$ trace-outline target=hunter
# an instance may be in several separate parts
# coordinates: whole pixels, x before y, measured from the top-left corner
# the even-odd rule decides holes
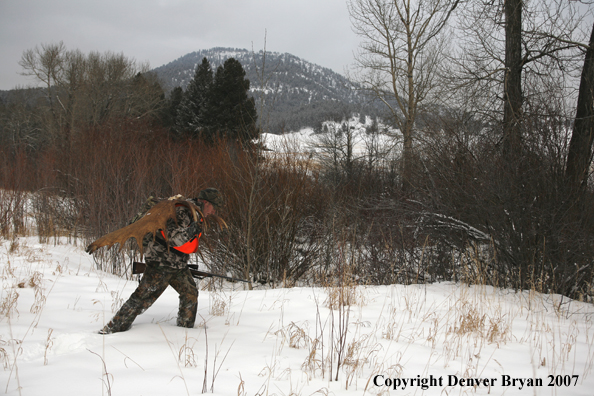
[[[189,207],[179,204],[175,204],[175,221],[172,217],[167,220],[166,234],[162,229],[153,234],[148,232],[142,239],[142,248],[146,263],[146,269],[137,288],[114,316],[98,333],[103,335],[129,330],[136,317],[148,309],[166,289],[170,284],[179,295],[179,308],[177,320],[177,326],[189,328],[194,327],[197,310],[198,289],[188,266],[189,254],[197,251],[199,238],[202,234],[204,218],[216,214],[216,210],[222,206],[223,200],[219,191],[214,188],[207,188],[199,193],[198,197],[187,201],[198,207],[202,215],[196,222],[191,214]],[[178,201],[184,197],[176,196],[169,199]],[[153,205],[159,202],[150,198]]]

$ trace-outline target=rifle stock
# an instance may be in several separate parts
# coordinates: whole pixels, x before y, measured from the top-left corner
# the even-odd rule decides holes
[[[231,281],[237,281],[242,282],[249,283],[249,281],[242,279],[235,278],[221,275],[210,273],[198,270],[198,265],[189,264],[188,266],[193,277],[201,279],[205,277],[216,277],[224,279]],[[146,264],[142,262],[133,262],[132,274],[140,274],[145,272],[146,268]]]

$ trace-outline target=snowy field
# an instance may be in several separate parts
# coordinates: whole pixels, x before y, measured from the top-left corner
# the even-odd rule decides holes
[[[303,128],[302,130],[281,135],[277,135],[266,133],[261,134],[260,142],[270,150],[274,152],[318,154],[323,150],[321,146],[333,145],[336,150],[344,154],[344,150],[347,144],[346,137],[343,135],[332,138],[332,134],[325,133],[321,134],[316,134],[312,128]],[[382,151],[393,147],[396,151],[400,150],[399,142],[401,142],[400,133],[398,130],[391,130],[380,124],[380,128],[384,131],[389,131],[390,135],[383,133],[379,133],[372,135],[366,133],[366,128],[370,128],[372,121],[368,118],[364,124],[359,121],[357,116],[345,122],[348,126],[351,132],[351,137],[352,153],[355,158],[359,158],[369,155],[370,151],[378,155],[378,151]],[[325,122],[324,124],[330,131],[339,131],[341,128],[341,123],[331,122]]]
[[[594,395],[594,307],[556,296],[456,284],[330,288],[301,288],[247,291],[240,285],[227,284],[215,291],[200,290],[198,324],[192,329],[176,328],[177,295],[170,287],[154,306],[138,317],[130,331],[104,336],[96,333],[135,288],[136,282],[93,270],[92,259],[81,247],[68,244],[39,244],[37,238],[19,238],[16,243],[0,239],[0,274],[2,285],[0,300],[0,392],[9,395],[194,395],[204,393],[219,395],[444,395]],[[340,296],[350,301],[350,305],[337,304]]]

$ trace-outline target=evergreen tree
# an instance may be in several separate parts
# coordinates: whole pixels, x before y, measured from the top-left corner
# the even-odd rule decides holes
[[[196,69],[194,77],[189,84],[187,89],[184,94],[177,113],[176,128],[180,133],[188,133],[193,136],[199,136],[203,131],[205,121],[203,120],[207,106],[209,95],[212,88],[213,76],[211,66],[207,58],[203,58],[202,62]]]
[[[245,71],[239,62],[233,58],[228,59],[223,65],[219,66],[214,76],[209,61],[205,58],[197,68],[194,77],[189,84],[177,109],[176,130],[180,133],[184,133],[197,137],[211,143],[218,137],[226,137],[234,140],[247,141],[257,137],[258,131],[256,127],[257,115],[254,99],[248,96],[250,84],[249,80],[245,78]]]
[[[257,118],[256,108],[254,99],[248,96],[250,81],[245,78],[245,72],[240,62],[232,58],[225,60],[224,66],[219,66],[214,77],[207,114],[205,116],[205,120],[208,124],[207,130],[212,138],[216,134],[222,134],[228,138],[240,140],[246,142],[258,136],[258,130],[256,126]]]
[[[166,106],[163,110],[162,120],[162,124],[167,127],[174,128],[176,123],[177,115],[178,110],[183,99],[183,89],[180,87],[175,87],[171,92]]]

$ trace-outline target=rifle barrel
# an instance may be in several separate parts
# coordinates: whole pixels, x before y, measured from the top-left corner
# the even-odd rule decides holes
[[[225,276],[206,272],[198,270],[198,265],[188,265],[188,266],[193,277],[197,278],[212,277],[217,277],[231,281],[237,281],[242,282],[249,283],[249,281],[242,279]],[[146,268],[146,264],[142,262],[133,262],[132,274],[140,274],[145,272]]]

